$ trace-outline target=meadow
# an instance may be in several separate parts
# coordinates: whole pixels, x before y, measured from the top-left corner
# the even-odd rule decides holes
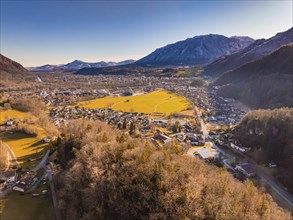
[[[10,148],[14,153],[16,157],[19,164],[21,165],[29,159],[36,159],[42,156],[43,149],[47,146],[41,141],[46,135],[44,130],[38,126],[34,124],[33,126],[37,129],[37,136],[30,135],[19,132],[4,132],[0,133],[0,140],[9,145]],[[31,121],[36,120],[36,118],[30,114],[15,110],[8,110],[6,111],[0,111],[0,122],[4,123],[3,122],[10,118],[26,119],[30,118]]]
[[[88,101],[80,102],[79,106],[87,108],[111,108],[114,110],[119,111],[119,110],[127,112],[136,112],[150,114],[160,113],[161,114],[168,115],[172,113],[179,112],[183,111],[191,107],[190,103],[183,97],[177,95],[172,93],[170,93],[164,90],[158,90],[142,95],[138,96],[116,97],[110,97],[100,98]]]
[[[39,197],[34,197],[30,194],[26,194],[22,195],[13,191],[9,196],[0,199],[0,204],[2,199],[4,204],[2,208],[0,206],[0,219],[12,219],[23,220],[44,219],[55,219],[54,212],[49,195],[42,195]]]
[[[39,197],[34,197],[30,194],[21,195],[13,191],[12,193],[0,199],[0,219],[54,219],[54,214],[53,209],[49,195],[42,195]],[[43,156],[43,153],[46,149],[47,144],[43,143],[42,139],[47,135],[45,131],[40,127],[35,124],[31,124],[36,128],[37,132],[37,136],[30,135],[20,132],[5,131],[0,133],[0,140],[9,145],[10,149],[12,150],[16,157],[18,164],[23,168],[33,168],[39,163],[39,159]],[[3,123],[10,118],[24,119],[28,119],[31,121],[35,121],[37,120],[32,114],[14,110],[8,110],[4,111],[0,111],[0,122]],[[40,189],[35,193],[40,193]]]

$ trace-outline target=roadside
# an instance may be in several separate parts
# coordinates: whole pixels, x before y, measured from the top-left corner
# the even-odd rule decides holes
[[[288,192],[277,182],[270,177],[264,172],[260,169],[258,164],[254,161],[249,158],[244,154],[241,155],[244,156],[244,159],[239,158],[239,155],[237,155],[231,152],[227,152],[227,150],[221,148],[214,143],[209,137],[207,129],[205,124],[202,118],[199,113],[199,111],[197,107],[195,107],[195,109],[197,116],[201,123],[203,133],[207,140],[213,143],[213,147],[225,157],[228,159],[232,159],[237,158],[242,161],[240,162],[248,161],[252,164],[256,171],[257,176],[263,181],[271,188],[272,192],[270,193],[273,198],[281,205],[285,208],[289,209],[292,213],[293,209],[293,196]],[[223,162],[225,165],[225,160]]]

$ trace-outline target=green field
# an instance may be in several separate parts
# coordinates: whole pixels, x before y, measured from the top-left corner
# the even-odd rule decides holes
[[[181,112],[192,106],[185,98],[169,92],[162,90],[156,90],[158,91],[151,92],[144,95],[139,96],[117,97],[110,97],[100,98],[88,101],[80,102],[79,105],[86,108],[111,108],[117,111],[121,110],[122,111],[129,112],[133,111],[135,112],[151,114],[154,113],[159,113],[163,114],[168,115],[175,112]]]
[[[4,206],[1,208],[0,206],[0,220],[32,220],[36,219],[45,220],[50,220],[54,219],[54,212],[49,195],[40,195],[40,197],[34,197],[30,194],[26,194],[22,195],[13,191],[9,196],[0,199],[0,203],[4,201]],[[35,193],[39,193],[38,191]]]

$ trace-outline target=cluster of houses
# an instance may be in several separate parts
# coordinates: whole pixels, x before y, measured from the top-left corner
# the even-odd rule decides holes
[[[9,170],[5,171],[0,171],[0,184],[3,184],[4,186],[8,186],[12,187],[12,190],[20,192],[22,192],[22,193],[28,190],[30,186],[38,181],[37,173],[32,171],[27,172],[21,175],[17,174],[16,170]]]
[[[9,185],[13,183],[17,180],[17,174],[15,170],[8,170],[6,171],[0,171],[0,183],[5,185]]]
[[[229,98],[224,98],[217,95],[217,87],[213,87],[208,90],[203,88],[199,88],[190,86],[182,86],[177,88],[176,92],[188,98],[193,104],[201,109],[204,109],[204,113],[203,116],[206,122],[211,123],[218,124],[233,125],[237,124],[246,113],[247,113],[248,109],[239,107],[234,104],[236,100]]]
[[[129,112],[115,111],[111,108],[103,109],[86,109],[86,108],[66,106],[67,107],[60,107],[54,108],[50,110],[50,119],[54,122],[56,126],[60,126],[70,119],[77,119],[82,118],[92,120],[98,120],[103,121],[121,130],[130,132],[130,129],[136,129],[136,131],[140,132],[141,137],[151,139],[154,141],[158,141],[161,143],[166,143],[170,142],[173,138],[178,140],[180,142],[187,142],[194,146],[201,146],[205,144],[205,139],[202,134],[193,127],[188,120],[174,119],[167,120],[161,119],[154,119],[153,116],[147,114],[135,112]],[[174,129],[174,126],[179,126],[179,129]]]
[[[38,181],[37,173],[32,171],[30,171],[20,176],[20,177],[16,182],[12,189],[15,191],[22,192],[22,193],[28,190],[30,186]]]
[[[235,105],[234,106],[235,101],[234,99],[228,98],[224,98],[217,95],[217,89],[218,89],[215,85],[211,90],[207,92],[208,99],[209,101],[209,106],[205,109],[207,109],[206,116],[207,117],[206,121],[208,122],[219,123],[223,123],[229,125],[233,125],[237,124],[246,113],[247,113],[248,109],[243,107],[241,108]]]

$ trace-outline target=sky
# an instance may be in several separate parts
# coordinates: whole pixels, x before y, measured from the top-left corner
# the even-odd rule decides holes
[[[0,15],[0,53],[20,63],[26,67],[48,64],[58,64],[67,63],[77,59],[89,62],[108,61],[117,61],[142,58],[158,48],[193,36],[213,33],[228,36],[249,36],[255,39],[272,37],[279,32],[285,31],[292,27],[293,7],[291,0],[269,0],[263,1],[259,0],[225,1],[216,0],[188,1],[141,1],[137,0],[129,1],[64,1],[54,0],[50,1],[36,0],[31,1],[21,0],[1,0]]]

